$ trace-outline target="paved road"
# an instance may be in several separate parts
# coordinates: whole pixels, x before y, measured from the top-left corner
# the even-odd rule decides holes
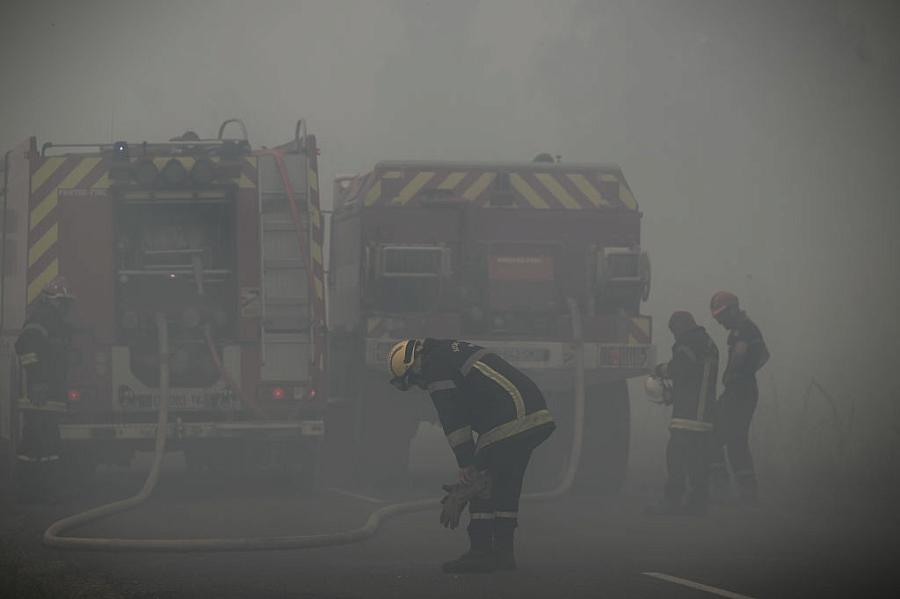
[[[869,596],[891,577],[899,529],[897,518],[880,518],[868,510],[846,510],[840,517],[806,516],[774,506],[752,511],[723,507],[706,519],[646,517],[642,511],[649,498],[632,491],[613,501],[575,496],[551,503],[525,505],[519,536],[519,573],[451,577],[439,573],[439,563],[465,550],[464,532],[448,532],[438,526],[436,513],[415,514],[388,522],[376,538],[357,545],[303,551],[207,554],[70,553],[44,549],[38,541],[41,530],[55,518],[138,490],[143,472],[102,472],[92,492],[56,505],[23,509],[18,525],[4,533],[5,541],[22,549],[25,560],[55,564],[56,570],[73,576],[111,581],[122,594],[146,597],[642,597],[820,597]],[[285,489],[265,478],[196,481],[176,466],[169,469],[152,501],[135,511],[94,524],[79,532],[85,535],[180,537],[313,534],[357,526],[377,504],[330,489],[304,494]],[[420,496],[436,486],[447,466],[420,473],[407,495]]]

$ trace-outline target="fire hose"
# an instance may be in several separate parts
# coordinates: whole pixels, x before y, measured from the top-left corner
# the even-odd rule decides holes
[[[43,542],[46,546],[71,550],[193,552],[245,551],[299,549],[343,545],[363,541],[375,535],[382,523],[400,515],[440,508],[440,501],[436,498],[392,504],[371,512],[364,526],[334,533],[311,535],[271,537],[181,539],[142,539],[77,537],[61,536],[66,531],[110,515],[132,509],[140,505],[149,498],[159,479],[161,464],[165,453],[168,419],[169,372],[168,359],[168,334],[165,316],[157,314],[160,357],[160,404],[155,443],[155,453],[150,472],[140,492],[132,497],[91,509],[55,522],[44,533]],[[575,301],[569,297],[567,301],[571,317],[575,355],[574,431],[570,455],[565,473],[557,487],[546,492],[523,495],[524,500],[540,501],[558,498],[569,491],[575,479],[582,447],[585,395],[584,356],[580,314]]]

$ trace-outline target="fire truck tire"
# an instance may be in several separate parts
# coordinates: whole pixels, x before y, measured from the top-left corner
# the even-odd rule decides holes
[[[614,494],[620,490],[625,480],[629,452],[630,410],[627,387],[625,381],[591,385],[586,390],[587,399],[584,403],[583,435],[581,454],[572,489],[580,494],[601,495]],[[571,449],[574,435],[579,426],[575,417],[575,405],[571,393],[548,394],[548,405],[557,423],[557,430],[534,454],[529,472],[528,487],[537,491],[549,488],[558,482],[559,473],[565,470],[571,458]]]
[[[584,449],[575,484],[575,491],[590,494],[615,494],[621,490],[626,480],[630,440],[630,405],[627,382],[623,380],[591,386],[587,390],[588,399],[585,406],[584,437]]]

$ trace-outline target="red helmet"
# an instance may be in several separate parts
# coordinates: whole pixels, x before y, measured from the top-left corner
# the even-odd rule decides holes
[[[718,317],[722,313],[730,307],[739,308],[739,301],[737,296],[730,292],[726,291],[717,291],[712,297],[710,303],[710,309],[714,317]]]
[[[42,291],[43,296],[48,299],[73,299],[73,297],[69,290],[67,280],[62,276],[58,276],[45,285]]]

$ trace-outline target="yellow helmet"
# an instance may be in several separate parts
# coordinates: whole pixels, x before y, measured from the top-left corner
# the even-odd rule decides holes
[[[416,339],[409,339],[396,343],[389,352],[388,361],[389,369],[393,378],[391,382],[400,388],[408,387],[407,382],[410,371],[415,361],[416,354],[421,345],[420,341]]]

